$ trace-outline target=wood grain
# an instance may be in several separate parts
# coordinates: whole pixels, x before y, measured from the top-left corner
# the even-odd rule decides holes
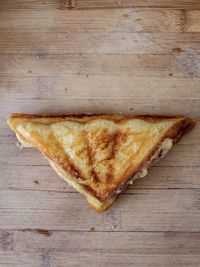
[[[151,1],[145,0],[117,0],[113,0],[109,1],[103,0],[75,0],[75,4],[71,6],[73,7],[74,6],[78,8],[87,8],[85,9],[92,8],[110,8],[131,7],[150,7],[175,8],[199,8],[200,6],[199,1],[197,0],[183,0],[179,1],[175,0],[176,1],[170,0],[165,1],[159,0],[155,0]]]
[[[84,11],[74,10],[73,12],[64,10],[50,10],[32,9],[27,9],[21,7],[19,11],[16,5],[9,5],[6,10],[2,10],[2,5],[0,11],[1,17],[0,32],[8,33],[9,31],[13,33],[13,38],[17,33],[26,34],[35,33],[40,34],[40,42],[45,40],[51,34],[57,36],[59,32],[66,38],[61,40],[66,42],[67,36],[69,40],[80,37],[82,41],[87,37],[90,38],[99,34],[109,34],[110,38],[117,33],[123,37],[123,34],[129,33],[131,35],[138,32],[143,33],[168,33],[168,34],[176,32],[187,32],[196,33],[200,31],[200,17],[199,19],[200,10],[172,9],[148,9],[148,13],[146,9],[126,9],[90,10]],[[32,38],[33,42],[38,43],[39,40]],[[76,35],[69,35],[70,32],[76,32]],[[17,37],[24,41],[23,35]],[[75,41],[73,45],[79,45]],[[23,7],[27,5],[23,2]],[[0,40],[2,44],[4,39]],[[87,36],[89,32],[91,36]],[[50,49],[50,45],[46,48]],[[80,34],[84,32],[84,35]],[[81,45],[79,47],[81,50]]]
[[[1,91],[1,99],[5,101],[14,100],[19,101],[36,99],[37,98],[45,100],[45,99],[52,100],[59,100],[76,99],[80,98],[85,100],[90,99],[107,99],[111,101],[118,98],[127,101],[127,99],[131,99],[131,101],[143,99],[148,100],[150,105],[152,100],[163,99],[167,101],[171,100],[175,101],[177,99],[187,102],[191,100],[199,100],[200,96],[200,90],[199,88],[200,78],[180,78],[172,76],[164,77],[145,77],[145,79],[141,79],[141,77],[134,76],[128,77],[109,76],[107,75],[102,78],[100,75],[86,75],[77,74],[73,75],[69,75],[61,77],[32,77],[31,75],[23,77],[1,77],[0,81]],[[104,88],[104,94],[100,91]]]
[[[8,263],[12,266],[22,266],[24,263],[27,266],[66,266],[67,261],[71,263],[70,266],[97,266],[102,267],[106,265],[113,266],[159,266],[169,266],[179,263],[179,266],[187,266],[192,263],[192,266],[198,266],[199,254],[199,234],[195,233],[136,233],[132,232],[122,233],[111,232],[107,233],[87,232],[88,233],[72,232],[61,232],[57,231],[49,232],[49,236],[42,235],[37,231],[32,231],[27,230],[23,231],[1,231],[0,236],[5,240],[13,240],[8,243],[12,245],[13,249],[7,247],[0,253],[0,265]],[[122,250],[119,244],[124,245]],[[106,239],[106,243],[101,241]],[[11,261],[6,261],[9,257]],[[77,251],[79,255],[77,258]]]
[[[67,34],[63,32],[54,33],[52,29],[43,33],[43,38],[40,40],[41,32],[29,31],[21,33],[17,32],[11,36],[8,32],[1,32],[2,39],[0,46],[1,54],[32,54],[39,57],[44,57],[44,54],[55,54],[57,55],[83,53],[91,54],[95,53],[102,54],[165,54],[171,54],[179,59],[178,54],[182,52],[183,55],[198,54],[200,51],[199,45],[200,41],[199,34],[195,32],[189,33],[169,33],[167,36],[164,32],[160,33],[156,33],[122,32],[116,32],[110,33],[102,31],[97,33],[89,31],[80,37],[75,34],[74,38],[68,37],[78,32],[72,30]],[[80,47],[76,42],[81,42],[82,46]],[[176,52],[177,47],[181,49],[180,52]]]
[[[26,165],[26,167],[22,166],[0,166],[1,179],[0,189],[21,190],[29,190],[69,192],[75,192],[75,190],[58,177],[54,171],[47,165]],[[156,165],[149,170],[148,176],[135,182],[135,183],[128,188],[132,189],[136,188],[149,189],[185,189],[189,188],[191,189],[200,188],[200,182],[198,177],[200,176],[200,167],[188,167],[182,166],[178,167],[168,166],[160,166]]]
[[[87,206],[83,196],[77,193],[50,192],[44,191],[42,193],[38,191],[6,190],[1,190],[0,203],[0,214],[1,218],[0,225],[1,229],[20,229],[29,228],[33,229],[38,228],[50,230],[59,230],[88,231],[88,228],[94,227],[99,231],[182,231],[197,232],[200,230],[199,225],[199,189],[177,190],[157,190],[133,189],[133,192],[124,194],[117,200],[113,208],[108,211],[97,216],[96,212]]]
[[[22,111],[26,113],[63,113],[76,112],[85,113],[89,112],[106,113],[116,113],[120,112],[125,113],[129,113],[134,110],[134,114],[174,114],[184,114],[188,116],[192,116],[198,119],[200,118],[199,111],[199,100],[164,100],[152,99],[151,102],[146,99],[142,99],[138,100],[129,99],[130,101],[126,99],[109,99],[109,100],[100,98],[92,99],[84,99],[84,103],[82,99],[70,99],[72,100],[66,98],[66,100],[52,100],[34,99],[31,101],[33,105],[30,107],[30,100],[25,99],[20,101],[0,101],[0,103],[6,104],[8,107],[6,115],[4,110],[1,112],[5,119],[12,111],[18,112]],[[159,100],[159,105],[156,106],[156,104]],[[179,108],[177,112],[177,105],[179,105]],[[102,106],[104,106],[103,111]],[[51,110],[51,112],[48,111]]]
[[[37,0],[2,0],[0,7],[0,185],[0,265],[18,267],[58,266],[62,267],[118,267],[135,267],[185,266],[196,267],[200,265],[199,211],[200,179],[200,124],[180,141],[166,157],[149,170],[148,176],[137,181],[124,192],[113,207],[105,213],[97,214],[89,208],[84,198],[77,193],[56,175],[38,150],[34,149],[19,149],[16,145],[16,138],[5,122],[11,112],[40,113],[95,112],[121,113],[183,114],[200,119],[200,6],[199,0],[138,0],[132,1],[76,0],[77,9],[67,10],[68,1],[52,0],[41,1]],[[135,7],[129,9],[130,4]]]
[[[183,54],[179,56],[169,55],[120,55],[116,54],[102,55],[95,54],[87,55],[42,55],[38,56],[26,55],[0,55],[0,61],[2,62],[2,66],[0,70],[0,75],[5,77],[10,76],[30,76],[34,77],[37,76],[41,77],[52,76],[63,76],[75,74],[87,75],[114,76],[123,76],[127,77],[131,76],[144,77],[168,77],[170,72],[176,77],[200,77],[200,54],[195,55],[195,59],[192,55]]]
[[[31,0],[27,1],[19,0],[14,5],[12,0],[2,0],[1,7],[1,11],[7,11],[14,10],[19,11],[34,10],[39,11],[41,10],[45,11],[52,10],[65,10],[69,7],[74,6],[77,8],[88,9],[95,8],[114,8],[127,7],[131,7],[138,8],[136,7],[153,8],[170,8],[177,9],[175,8],[182,9],[198,9],[200,6],[198,0],[163,0],[165,1],[159,0],[133,0],[135,1],[129,0],[112,0],[108,1],[104,0],[71,0],[72,4],[70,5],[69,0],[47,0],[43,1],[37,0]]]

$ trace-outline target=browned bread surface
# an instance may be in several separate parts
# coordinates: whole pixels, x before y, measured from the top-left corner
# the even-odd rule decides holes
[[[89,114],[48,115],[37,115],[13,113],[7,122],[16,133],[20,141],[26,145],[36,147],[49,159],[57,165],[69,175],[76,183],[80,184],[83,190],[102,203],[101,207],[93,207],[99,210],[104,210],[110,206],[116,198],[118,192],[124,189],[145,163],[148,162],[162,144],[164,140],[168,139],[173,140],[173,143],[177,142],[181,136],[191,130],[195,124],[195,120],[181,116],[163,116],[145,115],[127,116],[123,115]]]

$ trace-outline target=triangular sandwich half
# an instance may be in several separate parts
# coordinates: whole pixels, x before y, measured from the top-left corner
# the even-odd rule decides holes
[[[163,157],[180,138],[194,127],[195,121],[189,118],[168,116],[146,116],[100,115],[74,114],[64,115],[32,115],[15,113],[6,121],[15,133],[24,147],[35,147],[39,149],[48,160],[53,169],[66,181],[87,198],[92,207],[99,211],[106,210],[114,201],[120,192],[135,180],[146,175],[150,165],[160,158]]]

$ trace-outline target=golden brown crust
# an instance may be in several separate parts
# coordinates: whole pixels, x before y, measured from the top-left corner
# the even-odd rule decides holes
[[[138,165],[137,169],[135,168],[129,171],[123,179],[118,183],[113,185],[111,189],[104,194],[98,194],[91,186],[87,185],[84,186],[86,191],[101,201],[107,201],[116,195],[116,189],[124,189],[128,184],[132,177],[138,172],[145,162],[149,160],[158,148],[165,138],[169,138],[176,142],[181,138],[181,136],[191,130],[195,125],[195,120],[190,119],[183,116],[149,115],[128,115],[130,116],[122,115],[90,114],[71,114],[63,115],[65,114],[53,115],[37,115],[27,114],[13,113],[10,118],[20,118],[35,119],[40,118],[49,119],[50,121],[54,121],[71,120],[85,123],[92,120],[101,118],[114,121],[114,122],[123,121],[130,119],[138,118],[150,122],[154,122],[158,120],[177,119],[177,121],[161,139],[155,144],[153,148],[149,153],[147,157]],[[81,178],[81,174],[80,172],[76,175],[77,168],[71,168],[74,166],[69,166],[69,160],[64,161],[60,161],[59,158],[55,158],[53,154],[51,155],[45,151],[45,144],[41,149],[45,155],[55,161],[59,166],[73,175],[73,176]],[[119,139],[124,137],[118,134],[119,135],[112,136],[113,148],[112,155],[109,156],[113,159],[115,152],[115,144],[120,143]],[[92,162],[92,151],[88,151],[90,161]],[[93,172],[93,176],[95,179],[95,172]],[[99,140],[100,143],[105,143],[101,140]],[[40,148],[41,144],[36,144]],[[112,180],[112,177],[108,177],[109,179]],[[112,174],[112,170],[108,173]],[[112,201],[110,205],[114,202]]]
[[[85,117],[98,116],[103,114],[89,114],[79,113],[63,114],[54,114],[56,115],[52,114],[48,115],[49,114],[32,114],[16,113],[12,113],[11,116],[11,118],[50,118],[65,119],[70,117],[71,118],[79,118],[77,119]]]
[[[103,202],[102,203],[101,207],[96,207],[98,206],[92,205],[90,202],[90,206],[96,211],[99,212],[103,212],[109,209],[109,207],[113,205],[113,204],[117,199],[119,195],[117,195]]]
[[[184,119],[180,122],[178,122],[170,128],[168,132],[164,135],[149,153],[147,157],[138,167],[135,171],[135,169],[128,174],[127,177],[124,177],[124,180],[119,189],[122,190],[123,190],[128,186],[129,182],[133,177],[135,175],[136,175],[144,164],[145,162],[149,161],[154,154],[157,150],[164,140],[168,138],[173,140],[173,143],[177,143],[181,138],[182,136],[190,131],[195,127],[196,123],[197,122],[193,119],[189,118],[182,118]],[[111,191],[108,198],[113,196],[116,193]]]
[[[77,119],[80,123],[80,119],[84,122],[89,120],[90,119],[98,118],[109,119],[116,121],[124,119],[130,119],[137,118],[145,120],[154,122],[158,120],[162,120],[173,118],[179,118],[188,119],[194,122],[196,121],[181,115],[176,116],[174,115],[148,115],[131,115],[111,114],[105,114],[101,113],[101,114],[83,113],[79,113],[59,114],[52,115],[44,114],[32,114],[16,113],[12,113],[10,117],[11,118],[27,118],[31,119],[38,118],[47,118],[61,120],[71,119],[75,120]]]

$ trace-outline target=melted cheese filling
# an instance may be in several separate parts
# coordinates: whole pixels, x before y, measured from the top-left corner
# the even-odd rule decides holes
[[[149,167],[155,163],[159,159],[164,157],[172,147],[173,145],[173,140],[169,138],[166,138],[162,143],[154,154],[150,159],[149,161],[145,162],[145,163],[141,168],[134,176],[130,181],[129,184],[133,184],[133,181],[137,180],[136,179],[145,177],[147,175],[148,171],[147,171]],[[161,156],[160,154],[161,152]]]

